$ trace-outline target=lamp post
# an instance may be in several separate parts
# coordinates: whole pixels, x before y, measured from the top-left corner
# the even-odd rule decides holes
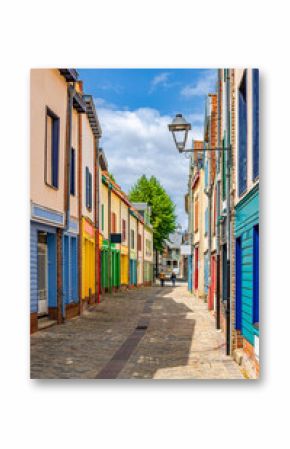
[[[225,152],[227,155],[226,173],[227,185],[227,224],[231,223],[230,222],[230,191],[229,187],[230,173],[230,168],[231,146],[229,138],[228,141],[228,146],[222,147],[218,146],[217,148],[205,148],[201,149],[193,148],[185,149],[188,136],[188,131],[191,130],[191,126],[181,114],[176,114],[176,116],[173,120],[171,124],[168,125],[169,131],[172,132],[173,137],[177,150],[181,153],[192,153],[196,152],[201,153],[207,151],[221,152]],[[227,302],[227,308],[226,312],[227,314],[226,351],[227,355],[230,355],[230,306],[230,296],[229,289],[228,287]],[[230,278],[230,269],[229,250],[227,256],[227,283],[229,286]],[[217,327],[219,330],[220,325],[218,316],[217,323]],[[220,141],[219,139],[218,145],[220,145]],[[230,239],[230,235],[228,235],[228,239]],[[218,306],[218,313],[219,311],[219,304]]]

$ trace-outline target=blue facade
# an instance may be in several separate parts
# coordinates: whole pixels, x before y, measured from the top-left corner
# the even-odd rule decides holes
[[[235,234],[236,242],[236,324],[238,329],[240,329],[243,336],[251,345],[254,345],[254,335],[259,336],[259,331],[257,319],[259,308],[259,260],[258,256],[259,252],[258,225],[259,227],[259,186],[257,184],[236,206]]]
[[[57,307],[57,271],[56,248],[56,229],[55,227],[42,224],[31,221],[30,232],[30,307],[31,313],[38,313],[38,241],[39,233],[47,233],[47,293],[48,307]]]
[[[191,293],[192,291],[192,262],[193,258],[191,254],[189,257],[188,255],[188,289]]]
[[[133,259],[130,259],[130,285],[137,285],[137,260]]]
[[[63,237],[63,315],[65,318],[65,305],[73,303],[79,303],[78,286],[78,238],[76,235],[69,233],[65,233]]]

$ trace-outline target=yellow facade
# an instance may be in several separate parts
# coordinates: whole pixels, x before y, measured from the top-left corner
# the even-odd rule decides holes
[[[128,273],[129,267],[129,263],[128,254],[121,254],[121,284],[124,285],[128,285],[129,281],[129,275],[128,277],[129,271]],[[128,253],[128,250],[127,251]]]
[[[89,221],[82,217],[82,232],[81,236],[82,248],[82,299],[87,299],[95,294],[95,232],[94,228]]]

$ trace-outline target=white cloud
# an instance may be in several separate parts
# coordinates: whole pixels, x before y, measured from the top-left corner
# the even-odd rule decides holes
[[[118,110],[109,107],[98,100],[96,106],[103,134],[100,145],[104,148],[109,164],[109,169],[114,175],[118,183],[127,192],[142,174],[149,176],[153,175],[157,177],[175,203],[178,220],[185,227],[188,219],[184,209],[184,195],[187,191],[188,169],[189,161],[177,152],[167,126],[171,122],[172,117],[161,115],[157,110],[149,108],[140,108],[134,111]],[[197,139],[202,138],[202,127],[195,126],[189,137],[189,145],[193,137]]]
[[[186,86],[181,90],[181,94],[185,97],[201,96],[206,95],[211,92],[214,92],[216,88],[216,71],[209,71],[201,78],[194,84],[191,84]]]
[[[149,93],[151,93],[155,90],[157,86],[160,86],[167,89],[175,86],[181,83],[174,81],[169,81],[170,73],[168,72],[162,72],[154,77],[151,82],[150,86]]]

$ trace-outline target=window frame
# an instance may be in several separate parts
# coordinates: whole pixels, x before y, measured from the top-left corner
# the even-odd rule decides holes
[[[44,180],[46,185],[51,188],[55,190],[59,190],[59,163],[60,141],[60,120],[59,116],[52,111],[52,109],[47,106],[45,108],[45,150],[44,173]],[[48,115],[52,119],[53,123],[52,124],[52,129],[51,142],[52,146],[51,151],[51,182],[48,181],[48,175],[47,171],[48,165],[48,159],[47,136],[47,127],[48,123],[47,121]],[[53,129],[55,124],[57,124],[57,167],[56,182],[56,186],[54,183],[54,170],[53,166],[54,166],[53,160],[54,150],[53,145],[54,137],[53,139],[54,133]]]

